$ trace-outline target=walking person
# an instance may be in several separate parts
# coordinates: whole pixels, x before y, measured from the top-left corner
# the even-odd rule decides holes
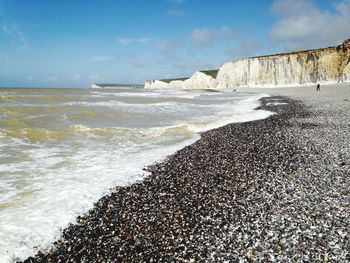
[[[320,91],[320,84],[318,82],[316,90],[319,91]]]

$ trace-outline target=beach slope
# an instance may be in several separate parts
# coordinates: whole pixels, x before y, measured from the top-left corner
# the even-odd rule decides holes
[[[292,99],[282,96],[274,96],[262,99],[262,108],[278,113],[266,119],[243,123],[232,124],[203,133],[201,139],[170,156],[161,163],[155,164],[146,169],[152,174],[142,181],[127,187],[118,187],[111,194],[100,199],[92,210],[63,231],[63,236],[54,243],[54,247],[28,258],[25,262],[78,262],[207,261],[219,262],[224,261],[237,262],[241,260],[266,262],[319,261],[350,262],[350,179],[350,148],[349,144],[350,124],[350,102],[346,95],[338,96],[336,87],[328,93],[321,87],[321,92],[314,94],[310,87],[310,96],[303,97],[303,92],[292,91],[288,94]],[[286,90],[279,91],[279,95],[287,94]],[[311,99],[318,95],[318,100]]]

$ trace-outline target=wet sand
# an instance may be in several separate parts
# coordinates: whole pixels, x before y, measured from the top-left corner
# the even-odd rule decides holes
[[[349,143],[350,125],[350,98],[346,86],[331,90],[321,86],[321,91],[315,96],[316,88],[294,89],[267,89],[263,91],[275,95],[261,100],[262,108],[276,112],[273,116],[263,120],[229,125],[203,133],[200,140],[170,156],[161,163],[155,164],[146,169],[152,173],[142,181],[127,187],[118,187],[109,195],[102,198],[89,213],[77,219],[77,223],[64,230],[62,238],[54,243],[54,247],[29,258],[24,262],[199,262],[246,262],[257,261],[298,262],[303,261],[350,262],[350,147]]]

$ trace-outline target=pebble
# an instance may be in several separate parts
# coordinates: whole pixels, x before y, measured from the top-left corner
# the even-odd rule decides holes
[[[261,108],[279,113],[263,120],[232,124],[203,133],[200,140],[170,156],[161,163],[157,163],[146,168],[151,174],[143,180],[130,186],[116,187],[109,195],[102,197],[88,213],[77,218],[77,222],[63,230],[62,236],[50,247],[25,260],[24,262],[306,262],[350,262],[350,256],[350,150],[349,139],[350,129],[349,104],[337,107],[315,105],[280,97],[270,97],[261,99]],[[277,100],[288,105],[274,105],[270,103]]]

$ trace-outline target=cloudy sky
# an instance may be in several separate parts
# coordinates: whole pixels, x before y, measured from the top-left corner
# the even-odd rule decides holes
[[[215,69],[225,62],[243,57],[336,45],[350,37],[350,0],[177,0],[24,0],[0,0],[0,86],[87,87],[93,82],[106,83],[142,83],[146,80],[151,79],[190,76],[195,70]]]

